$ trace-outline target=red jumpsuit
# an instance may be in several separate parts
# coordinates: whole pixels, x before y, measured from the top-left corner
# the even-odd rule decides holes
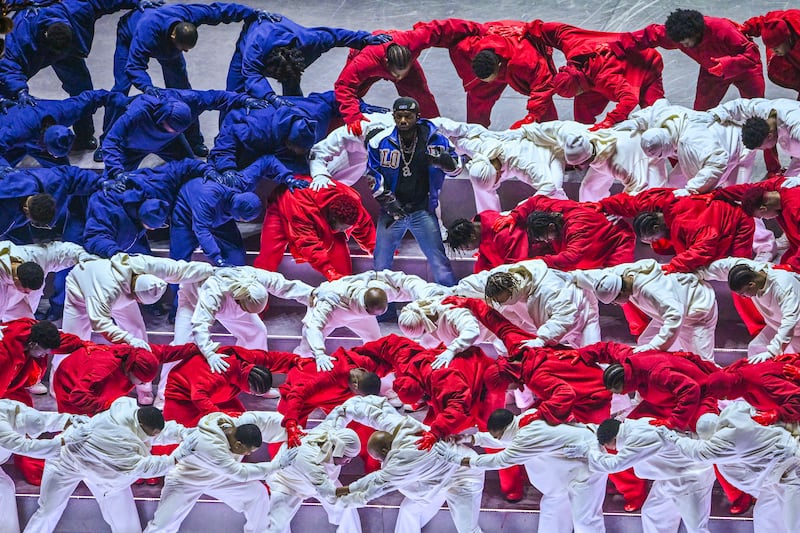
[[[35,384],[35,378],[42,375],[46,369],[47,357],[36,359],[28,356],[25,351],[32,325],[38,321],[28,318],[22,318],[0,324],[3,329],[3,337],[0,343],[0,398],[17,400],[33,408],[32,398],[25,387]]]
[[[527,33],[533,40],[562,51],[570,64],[576,66],[586,77],[588,84],[582,88],[585,92],[574,97],[574,120],[591,125],[611,100],[619,104],[605,117],[614,123],[624,120],[637,104],[645,108],[664,96],[662,75],[663,61],[659,53],[653,50],[646,50],[629,54],[622,60],[610,53],[597,50],[598,46],[618,40],[622,34],[587,30],[567,24],[535,20],[528,24]]]
[[[790,423],[800,421],[800,384],[784,377],[783,371],[786,363],[771,360],[754,364],[749,362],[745,359],[741,359],[731,365],[712,374],[707,381],[705,392],[713,397],[721,399],[733,399],[741,397],[758,410],[776,412],[782,422]]]
[[[507,86],[528,97],[526,109],[532,119],[539,122],[557,120],[558,116],[552,98],[552,89],[550,85],[555,69],[552,59],[552,49],[534,40],[522,38],[526,24],[518,21],[499,21],[484,23],[485,30],[483,34],[466,37],[449,48],[450,57],[467,93],[467,122],[489,126],[492,108]],[[474,57],[483,50],[491,50],[501,58],[500,69],[496,78],[491,82],[482,82],[473,72],[471,64]]]
[[[275,373],[286,373],[298,355],[292,353],[244,349],[237,346],[223,346],[218,352],[230,355],[225,360],[231,365],[222,373],[213,373],[206,360],[193,344],[182,345],[189,350],[194,350],[195,355],[188,358],[169,371],[165,393],[164,417],[169,420],[174,420],[186,426],[195,426],[201,417],[213,412],[220,411],[238,415],[246,410],[238,397],[241,392],[249,390],[248,381],[249,371],[256,365],[265,366]]]
[[[69,353],[51,378],[59,412],[88,415],[92,416],[107,409],[117,399],[130,393],[134,386],[126,372],[126,369],[143,382],[150,382],[156,376],[160,363],[159,357],[151,352],[125,344],[104,345],[82,340],[73,335],[63,334],[67,339],[58,349],[58,353]]]
[[[742,29],[745,35],[756,37],[761,36],[765,41],[765,45],[770,32],[783,21],[796,41],[785,56],[776,55],[770,46],[766,45],[767,71],[769,79],[779,86],[798,91],[798,99],[800,99],[800,9],[790,9],[783,11],[775,11],[769,12],[762,16],[753,17],[742,24]]]
[[[344,184],[335,182],[332,186],[316,191],[308,188],[291,192],[285,187],[276,188],[269,199],[261,234],[261,248],[254,262],[255,267],[276,272],[287,247],[297,263],[307,262],[315,269],[323,274],[331,270],[343,275],[349,275],[353,273],[348,244],[348,240],[351,235],[363,250],[371,254],[374,250],[376,234],[374,222],[362,203],[361,197],[351,188]],[[327,218],[328,205],[342,194],[351,197],[358,202],[359,215],[353,226],[344,232],[333,232]]]
[[[363,356],[340,347],[334,354],[333,369],[325,372],[319,372],[313,359],[299,358],[288,372],[285,382],[280,386],[281,400],[278,405],[278,411],[284,415],[284,425],[288,420],[293,420],[305,428],[310,414],[318,408],[327,413],[354,395],[349,386],[350,370],[357,368],[362,368],[383,377],[391,371],[391,367],[382,361]],[[362,459],[367,473],[380,469],[380,462],[370,457],[366,445],[374,429],[352,421],[348,426],[357,432],[362,443],[362,448],[359,455]]]
[[[538,399],[537,409],[542,419],[553,425],[574,421],[585,423],[600,423],[610,417],[611,393],[603,387],[602,370],[595,365],[579,363],[574,365],[567,359],[562,360],[558,356],[574,350],[563,348],[520,348],[521,343],[537,336],[519,328],[483,301],[475,298],[463,298],[458,305],[468,308],[478,319],[504,343],[513,360],[522,356],[522,363],[502,358],[498,359],[501,375],[513,382],[526,384]],[[646,483],[635,476],[632,469],[609,476],[626,501],[638,507],[642,504],[646,496]]]
[[[719,104],[730,86],[735,85],[743,98],[764,97],[765,84],[759,50],[756,44],[743,35],[737,23],[727,19],[704,16],[705,28],[701,41],[694,47],[686,47],[669,39],[664,25],[654,24],[635,32],[622,34],[617,51],[640,50],[657,47],[668,49],[678,49],[700,64],[694,107],[695,110],[707,110]],[[722,76],[715,76],[707,71],[716,65],[717,59],[723,67]],[[613,43],[611,48],[617,48]]]
[[[471,22],[448,19],[435,28],[428,25],[421,25],[409,31],[377,30],[373,34],[386,33],[392,35],[393,40],[385,44],[368,46],[361,50],[351,50],[346,64],[333,86],[344,122],[348,124],[364,118],[359,108],[359,99],[365,96],[371,86],[379,80],[386,80],[394,83],[399,95],[415,98],[419,103],[421,117],[430,118],[439,116],[439,109],[429,88],[423,70],[417,59],[423,50],[432,47],[449,47],[469,35],[477,35],[483,32],[482,26]],[[386,58],[386,49],[393,44],[399,44],[409,48],[412,55],[411,69],[403,79],[397,81],[389,71]]]
[[[538,257],[550,267],[564,271],[583,269],[608,267],[633,261],[636,239],[633,231],[629,224],[621,220],[612,222],[603,214],[578,202],[570,200],[562,200],[536,195],[514,208],[511,212],[517,221],[515,225],[524,227],[528,216],[535,211],[548,211],[562,213],[564,223],[560,239],[551,242],[556,253]]]
[[[510,231],[506,229],[496,232],[492,231],[492,226],[500,214],[496,211],[488,210],[477,214],[472,221],[481,223],[481,235],[477,258],[474,268],[475,273],[493,268],[503,264],[511,264],[530,258],[530,249],[527,234],[524,227],[514,226]]]
[[[800,188],[781,188],[781,184],[785,181],[785,177],[775,177],[756,183],[735,185],[716,190],[712,193],[718,198],[731,201],[740,201],[745,193],[751,189],[760,189],[766,192],[772,192],[776,191],[780,193],[780,212],[775,220],[784,232],[789,242],[789,247],[782,257],[780,263],[789,265],[796,270],[800,270]]]
[[[613,342],[601,342],[576,350],[585,364],[606,364],[619,363],[623,365],[625,372],[624,393],[639,391],[642,400],[628,416],[632,418],[652,417],[666,420],[671,428],[682,430],[695,430],[697,419],[705,413],[718,413],[716,398],[702,394],[702,388],[710,375],[719,370],[714,364],[690,353],[677,354],[658,350],[652,350],[635,354],[630,346]]]

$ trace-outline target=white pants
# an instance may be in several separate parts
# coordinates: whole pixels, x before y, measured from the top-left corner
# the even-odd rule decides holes
[[[352,313],[343,309],[337,309],[332,314],[329,321],[322,329],[322,334],[325,339],[338,327],[345,327],[349,329],[359,337],[364,343],[379,339],[382,335],[376,317]],[[293,352],[306,357],[312,356],[312,351],[305,336],[302,336],[300,345]]]
[[[773,232],[766,228],[763,219],[759,218],[754,218],[755,228],[753,239],[753,245],[754,259],[757,261],[771,262],[774,258],[777,248],[777,243]]]
[[[0,531],[7,533],[19,533],[20,529],[15,492],[15,485],[13,480],[0,467]]]
[[[103,518],[110,526],[112,533],[142,533],[141,524],[130,487],[126,485],[114,491],[105,491],[89,480],[82,478],[79,474],[59,469],[59,460],[49,460],[45,463],[39,500],[39,507],[29,521],[25,529],[25,533],[50,533],[54,531],[69,501],[70,496],[82,480],[92,493],[100,508]]]
[[[797,533],[800,529],[800,467],[796,466],[783,474],[781,482],[763,487],[756,496],[757,500],[753,513],[754,521],[754,531],[770,533]]]
[[[543,495],[540,502],[539,533],[576,533],[605,533],[602,505],[604,500],[607,481],[607,474],[592,474],[586,479],[575,480],[576,462],[544,457],[524,463],[530,481]],[[586,466],[578,466],[576,470],[584,470]]]
[[[192,483],[186,483],[174,474],[167,474],[160,501],[153,518],[148,524],[145,533],[173,533],[177,532],[199,498],[205,494],[221,501],[236,511],[245,515],[246,521],[243,533],[261,533],[267,528],[270,503],[266,487],[259,481],[239,482],[227,481],[204,486]]]
[[[698,354],[704,359],[710,361],[714,361],[715,332],[718,319],[718,312],[716,304],[712,311],[700,316],[690,316],[685,318],[674,341],[669,345],[662,346],[661,349],[671,351],[683,350]],[[653,318],[645,330],[638,339],[638,345],[646,344],[656,336],[663,325],[661,320]]]
[[[760,333],[753,338],[748,345],[748,356],[765,352],[768,346],[775,335],[777,331],[767,324]],[[793,337],[790,342],[783,351],[783,353],[800,353],[800,337]]]
[[[462,533],[482,533],[479,523],[480,510],[483,488],[483,471],[478,478],[474,472],[464,475],[456,474],[449,482],[446,490],[441,491],[429,501],[412,500],[408,496],[401,502],[394,531],[396,533],[420,533],[422,529],[438,512],[446,501],[457,532]]]
[[[642,508],[642,525],[644,533],[677,533],[682,519],[687,533],[709,533],[708,523],[711,506],[711,498],[715,477],[713,469],[709,468],[698,475],[667,480],[655,480],[651,488],[648,496]]]
[[[271,485],[272,492],[270,498],[269,525],[264,533],[291,533],[290,523],[302,504],[303,498],[296,494],[288,494]],[[337,513],[334,509],[326,500],[319,498],[319,502],[328,515],[330,523],[334,524],[338,521],[337,533],[361,533],[362,529],[358,510],[354,508],[345,509],[340,518],[333,518]]]
[[[68,278],[66,285],[66,292],[62,328],[64,332],[75,334],[82,339],[91,340],[92,329],[86,309],[83,294],[79,286]],[[137,302],[133,299],[125,298],[120,298],[111,310],[111,315],[118,327],[143,340],[147,340],[147,330]]]

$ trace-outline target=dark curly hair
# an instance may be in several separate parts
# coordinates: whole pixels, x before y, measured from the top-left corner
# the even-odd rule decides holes
[[[61,335],[57,327],[52,322],[43,320],[37,322],[31,326],[31,330],[28,341],[31,343],[35,343],[46,349],[55,349],[59,347],[61,343]]]
[[[460,218],[451,223],[447,229],[447,237],[446,244],[454,251],[463,251],[469,249],[469,244],[480,237],[480,233],[474,222],[468,219]]]
[[[301,50],[293,46],[280,46],[271,50],[264,61],[264,74],[281,82],[295,81],[299,81],[307,65]]]
[[[563,219],[559,213],[544,211],[534,211],[527,217],[526,222],[527,235],[530,241],[544,240],[547,236],[550,224],[554,224],[559,234],[563,226]]]
[[[770,128],[768,123],[765,119],[757,117],[753,117],[746,120],[742,127],[741,134],[743,144],[750,150],[756,149],[762,145],[770,133]]]
[[[495,71],[501,60],[499,56],[492,49],[487,49],[479,51],[472,60],[471,65],[474,74],[480,79],[485,79],[490,77]]]
[[[705,32],[705,24],[703,15],[695,10],[677,9],[670,13],[665,22],[665,29],[668,37],[673,41],[677,43],[688,38],[698,38]]]
[[[328,211],[330,215],[340,222],[347,225],[352,225],[358,220],[359,214],[359,202],[355,199],[346,195],[340,195],[331,201],[331,202],[328,206]]]

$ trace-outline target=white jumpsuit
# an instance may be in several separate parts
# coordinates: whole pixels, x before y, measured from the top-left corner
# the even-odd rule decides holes
[[[341,498],[341,503],[359,507],[380,496],[396,490],[405,497],[400,506],[394,533],[420,533],[422,529],[436,514],[446,502],[458,533],[482,533],[478,522],[484,482],[484,472],[463,468],[440,459],[438,454],[416,449],[420,432],[430,430],[427,426],[410,417],[399,414],[384,398],[376,396],[353,397],[331,412],[327,418],[335,423],[336,427],[343,427],[352,420],[394,435],[392,446],[383,462],[381,469],[373,472],[350,484],[350,494]],[[462,455],[476,455],[471,449],[461,445],[451,445]]]
[[[751,299],[765,321],[767,326],[748,344],[748,356],[767,352],[773,357],[783,353],[800,353],[800,277],[793,273],[780,269],[773,268],[770,264],[742,258],[725,258],[713,262],[708,266],[697,271],[697,275],[706,280],[727,281],[729,270],[738,264],[744,264],[757,271],[763,271],[767,277],[765,287]]]
[[[591,470],[609,474],[624,471],[632,466],[638,478],[655,481],[642,508],[642,524],[644,533],[677,533],[682,519],[688,533],[709,533],[708,523],[711,507],[711,499],[715,476],[711,465],[688,460],[673,447],[665,445],[656,427],[650,424],[651,418],[627,419],[620,425],[616,440],[616,455],[605,453],[595,448],[590,450],[589,465]]]
[[[72,415],[50,412],[40,412],[14,400],[2,399],[0,403],[0,464],[7,462],[13,453],[34,458],[48,459],[59,455],[61,446],[61,435],[48,439],[36,439],[41,434],[47,432],[60,432]],[[15,483],[4,470],[0,469],[0,531],[7,533],[19,533],[20,529],[17,512]]]
[[[471,469],[492,470],[518,465],[524,465],[530,481],[542,493],[538,529],[539,533],[600,533],[605,531],[602,508],[607,480],[606,473],[592,473],[584,461],[565,457],[562,452],[565,446],[596,443],[596,435],[583,424],[561,424],[553,427],[542,420],[536,420],[520,429],[519,422],[522,417],[536,411],[530,410],[514,418],[500,439],[495,439],[488,433],[476,433],[475,444],[485,447],[500,447],[505,449],[497,453],[480,455],[470,459]]]
[[[272,412],[250,411],[234,419],[223,413],[212,413],[201,418],[194,430],[197,441],[194,453],[181,461],[166,477],[159,504],[153,518],[147,525],[145,533],[156,533],[177,532],[199,498],[204,494],[219,499],[236,511],[244,514],[246,519],[244,533],[262,533],[268,525],[269,498],[266,487],[260,482],[275,471],[277,462],[257,463],[241,463],[243,456],[234,454],[223,429],[247,424],[255,424],[261,429],[263,442],[278,442],[286,439],[285,430],[281,427],[282,415]]]
[[[693,352],[708,360],[713,360],[718,309],[713,288],[693,274],[678,273],[666,275],[654,259],[644,259],[634,263],[618,265],[608,268],[572,273],[579,285],[585,285],[584,279],[591,281],[601,275],[610,274],[621,276],[633,275],[633,289],[629,301],[653,320],[638,338],[638,345],[652,349],[670,351],[683,350]]]
[[[757,500],[753,514],[755,532],[794,533],[800,530],[800,461],[798,445],[791,433],[778,426],[763,426],[752,420],[755,410],[744,401],[734,401],[721,412],[714,432],[709,438],[697,440],[669,435],[678,451],[689,459],[709,465],[715,464],[726,479],[738,488],[754,496]]]
[[[33,318],[43,294],[44,286],[38,290],[27,292],[20,291],[13,282],[13,263],[32,262],[38,264],[43,270],[45,277],[51,272],[57,272],[71,267],[80,262],[98,258],[87,252],[79,245],[67,242],[52,242],[44,244],[17,245],[7,241],[0,241],[0,318],[3,322],[20,318]]]
[[[337,525],[337,533],[361,533],[362,529],[357,509],[336,506],[335,489],[342,485],[338,480],[341,467],[334,464],[330,451],[325,452],[320,443],[325,441],[335,430],[331,422],[325,421],[307,431],[307,435],[303,437],[297,457],[292,465],[278,471],[270,478],[270,500],[269,523],[266,533],[290,533],[290,523],[305,499],[316,498],[328,514],[329,522]]]
[[[782,98],[774,99],[754,98],[750,99],[740,98],[725,103],[708,111],[723,123],[730,122],[742,124],[749,118],[760,118],[767,120],[772,112],[775,111],[777,122],[777,145],[792,158],[784,175],[788,176],[800,176],[800,105],[798,101]]]
[[[321,284],[313,293],[313,300],[303,320],[303,332],[300,345],[295,349],[295,353],[307,357],[318,357],[325,354],[324,339],[337,327],[346,327],[351,330],[365,342],[380,339],[381,333],[376,317],[369,314],[364,306],[364,295],[369,288],[379,288],[385,291],[389,302],[412,301],[446,293],[441,286],[428,282],[417,276],[389,270],[371,271],[345,277]]]
[[[132,397],[121,397],[113,402],[109,409],[91,418],[88,423],[68,428],[64,434],[64,438],[72,438],[71,432],[82,435],[62,448],[59,457],[45,462],[38,508],[25,527],[25,533],[50,533],[54,531],[73,491],[82,480],[95,497],[104,519],[109,525],[113,533],[141,533],[141,525],[130,487],[137,479],[163,476],[175,465],[172,456],[154,456],[149,453],[152,444],[172,444],[180,442],[183,426],[172,421],[167,422],[164,429],[157,437],[149,437],[142,429],[137,418],[138,405]]]

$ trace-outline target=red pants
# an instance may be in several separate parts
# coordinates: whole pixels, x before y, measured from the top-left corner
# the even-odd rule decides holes
[[[651,321],[651,317],[648,316],[632,303],[629,302],[622,305],[621,308],[627,321],[628,321],[630,333],[635,337],[637,337],[643,333]]]
[[[165,420],[173,420],[187,427],[195,427],[201,418],[209,413],[198,408],[196,403],[189,400],[185,401],[166,398],[163,413]],[[245,408],[238,398],[233,398],[227,402],[216,404],[217,411],[223,412],[232,416],[238,416],[245,412]]]
[[[599,115],[604,111],[610,101],[600,93],[593,91],[589,91],[574,97],[574,120],[581,123],[587,124],[591,124],[595,123]],[[659,99],[664,98],[665,94],[661,77],[659,76],[657,81],[648,83],[643,85],[639,88],[639,104],[642,108],[650,106]]]
[[[276,272],[289,244],[289,239],[283,228],[283,222],[277,207],[274,203],[267,207],[261,234],[261,246],[258,255],[254,261],[254,267]],[[346,234],[337,232],[333,237],[333,243],[326,257],[336,271],[344,275],[352,274],[352,264]]]
[[[731,293],[734,306],[739,314],[747,329],[750,335],[755,337],[766,325],[764,319],[750,298],[742,297],[735,293]]]

